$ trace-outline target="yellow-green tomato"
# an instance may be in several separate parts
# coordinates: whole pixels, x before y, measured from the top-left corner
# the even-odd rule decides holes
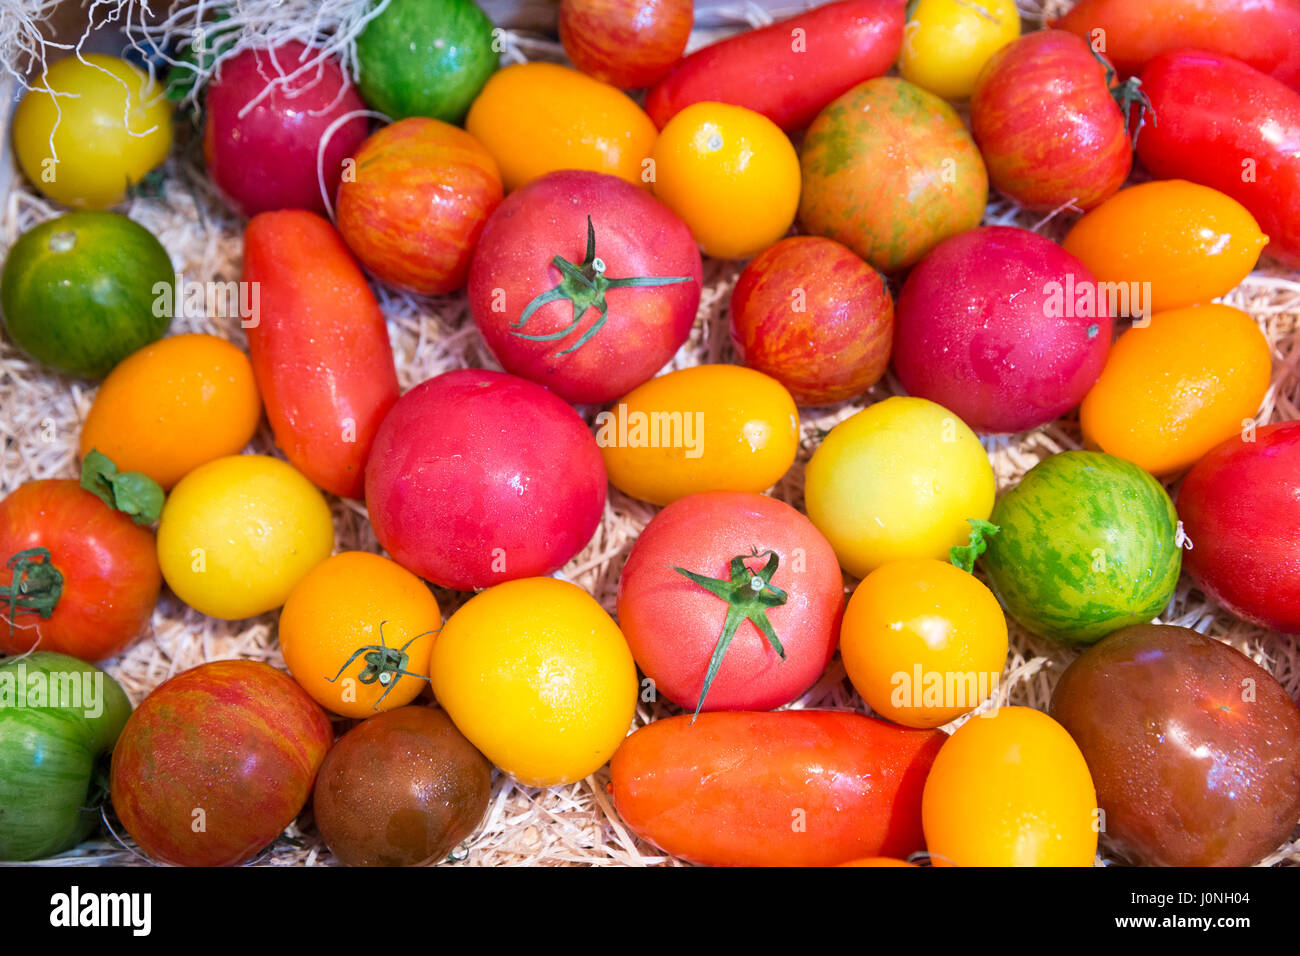
[[[315,566],[330,556],[335,536],[330,511],[323,496],[302,474],[282,460],[256,455],[236,455],[216,459],[188,473],[171,491],[160,517],[157,540],[160,567],[167,584],[180,599],[203,614],[222,619],[242,619],[281,607],[300,580]]]
[[[907,80],[947,100],[964,100],[972,94],[978,73],[996,51],[1017,39],[1020,34],[1020,17],[1014,0],[915,0],[906,24],[899,64],[901,74]]]
[[[933,402],[915,397],[893,397],[869,407],[832,428],[806,468],[805,512],[833,546],[844,570],[861,578],[889,561],[913,557],[948,560],[951,548],[969,541],[969,519],[988,519],[994,502],[995,479],[988,457],[975,434],[953,413]]]
[[[702,365],[671,372],[645,382],[596,418],[596,440],[602,451],[610,483],[628,495],[662,506],[687,495],[707,491],[763,492],[781,478],[792,465],[798,448],[799,424],[796,404],[784,385],[762,373],[733,364]]]

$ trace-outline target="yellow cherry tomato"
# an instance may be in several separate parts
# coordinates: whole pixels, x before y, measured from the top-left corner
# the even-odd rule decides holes
[[[1140,311],[1131,300],[1142,295],[1143,283],[1150,283],[1150,300],[1142,304],[1148,314],[1207,302],[1234,289],[1255,266],[1268,240],[1251,214],[1239,202],[1209,187],[1180,180],[1152,181],[1123,190],[1080,218],[1063,241],[1064,248],[1083,262],[1100,283],[1124,283],[1132,315]]]
[[[547,787],[572,783],[594,773],[611,757],[629,731],[639,688],[634,661],[620,629],[594,598],[577,586],[551,578],[525,578],[497,585],[477,594],[450,617],[433,646],[430,665],[434,695],[459,729],[495,765],[525,785]]]
[[[511,191],[547,173],[562,169],[592,170],[614,175],[648,189],[647,163],[658,132],[647,114],[624,92],[568,67],[542,62],[529,62],[505,67],[492,75],[470,108],[464,126],[495,158],[506,190]]]
[[[333,546],[333,526],[330,511],[321,493],[300,473],[284,461],[260,455],[235,455],[212,460],[184,476],[167,498],[158,524],[157,541],[160,567],[167,584],[180,599],[203,614],[222,619],[243,619],[280,607],[300,580],[314,567],[329,556]]]
[[[1094,784],[1081,752],[1064,728],[1047,714],[1025,707],[1004,707],[993,713],[970,718],[942,745],[925,783],[922,804],[922,819],[927,848],[935,865],[978,866],[1093,866],[1098,840],[1099,821]]]
[[[23,174],[43,193],[61,204],[99,210],[124,200],[128,189],[165,160],[171,146],[171,106],[158,83],[151,81],[144,71],[118,58],[101,54],[65,57],[49,67],[22,99],[13,115],[14,147]]]
[[[249,358],[236,346],[220,337],[203,334],[185,334],[166,338],[131,354],[113,369],[98,390],[79,439],[81,457],[96,448],[115,462],[121,471],[141,471],[168,490],[188,472],[208,461],[240,452],[252,438],[261,417],[261,403]]]
[[[951,548],[969,541],[969,519],[988,519],[994,502],[995,480],[989,459],[975,434],[953,412],[925,399],[899,396],[874,404],[834,427],[806,465],[805,512],[834,547],[844,570],[862,578],[888,561],[904,558],[948,559]]]
[[[780,479],[792,465],[798,449],[799,425],[797,408],[789,392],[778,381],[762,373],[729,363],[697,366],[667,373],[638,386],[611,409],[596,416],[596,440],[601,448],[610,482],[627,495],[662,506],[692,493],[711,491],[764,491]]]
[[[363,552],[344,552],[328,558],[310,570],[293,589],[283,607],[278,624],[279,644],[291,676],[319,703],[332,713],[359,719],[409,704],[427,687],[430,653],[442,621],[439,605],[428,587],[420,578],[385,557]]]
[[[1020,16],[1014,0],[916,0],[905,27],[899,63],[900,74],[907,80],[945,99],[958,100],[970,98],[979,73],[994,53],[1020,36]]]
[[[841,657],[853,686],[874,712],[896,723],[915,728],[936,728],[975,708],[996,691],[1009,646],[1005,615],[991,591],[971,574],[946,562],[928,558],[894,561],[877,568],[858,585],[845,609],[840,636]]]
[[[1158,477],[1172,476],[1189,467],[1218,444],[1240,433],[1245,425],[1256,414],[1270,384],[1272,367],[1269,343],[1254,320],[1244,312],[1226,305],[1207,304],[1155,314],[1146,327],[1134,326],[1122,334],[1112,348],[1102,374],[1081,404],[1080,421],[1086,445],[1129,460]]]
[[[749,258],[779,239],[788,232],[798,208],[801,178],[799,159],[789,139],[775,123],[760,114],[738,106],[702,101],[680,111],[666,124],[653,147],[653,192],[687,224],[705,254],[724,259]]]

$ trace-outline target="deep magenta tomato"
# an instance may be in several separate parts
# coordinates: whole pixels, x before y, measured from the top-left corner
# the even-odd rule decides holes
[[[293,40],[272,48],[246,50],[221,63],[206,92],[203,146],[207,170],[216,184],[239,211],[249,216],[266,210],[299,208],[325,212],[318,176],[318,153],[322,137],[346,114],[367,108],[356,90],[348,85],[339,61],[330,56],[318,59],[321,51]],[[320,165],[331,201],[340,180],[345,158],[353,154],[367,134],[368,121],[359,115],[343,122],[331,132]]]
[[[663,695],[681,706],[698,710],[768,710],[793,701],[821,676],[835,650],[844,602],[843,580],[833,548],[805,516],[785,503],[763,495],[744,492],[705,492],[678,499],[654,517],[639,537],[624,568],[618,590],[618,620],[639,667]]]
[[[559,12],[558,33],[566,54],[582,72],[622,89],[633,90],[647,87],[664,77],[680,58],[689,38],[693,23],[693,0],[562,0]]]
[[[585,423],[570,406],[540,386],[502,372],[462,369],[438,375],[407,392],[392,409],[377,434],[366,471],[366,499],[373,528],[382,546],[398,563],[435,584],[467,591],[519,578],[552,574],[587,544],[601,519],[608,485],[601,452]]]
[[[1052,210],[1070,202],[1082,210],[1092,209],[1118,190],[1127,178],[1132,164],[1132,148],[1126,128],[1126,117],[1111,94],[1106,66],[1094,56],[1086,42],[1065,31],[1047,30],[1027,34],[994,54],[977,79],[970,105],[972,133],[984,159],[991,182],[998,190],[1029,209]]]
[[[468,286],[471,312],[492,353],[507,371],[539,383],[573,403],[603,403],[617,398],[654,376],[689,336],[700,297],[702,267],[699,251],[688,227],[662,203],[618,177],[595,172],[567,170],[550,173],[513,192],[488,220],[473,255]]]
[[[130,716],[113,752],[110,795],[118,817],[141,849],[155,860],[175,865],[224,866],[243,862],[267,845],[296,818],[308,800],[318,770],[334,736],[326,713],[288,675],[261,661],[231,660],[204,664],[175,676],[156,688]]]
[[[1187,473],[1177,496],[1176,507],[1190,544],[1184,562],[1193,580],[1208,596],[1245,620],[1286,633],[1300,634],[1300,420],[1270,425],[1230,438],[1210,451]]]

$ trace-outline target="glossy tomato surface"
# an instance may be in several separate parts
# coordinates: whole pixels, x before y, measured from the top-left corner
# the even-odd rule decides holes
[[[584,73],[622,89],[640,89],[650,86],[668,73],[681,57],[689,38],[693,23],[694,5],[692,0],[564,0],[560,5],[558,28],[560,40],[570,60]]]

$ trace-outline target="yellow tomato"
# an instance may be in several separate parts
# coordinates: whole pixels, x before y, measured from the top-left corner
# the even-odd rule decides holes
[[[899,65],[901,75],[907,80],[945,99],[958,100],[970,97],[979,73],[994,53],[1020,36],[1020,16],[1014,0],[917,0],[906,23]]]
[[[14,144],[18,162],[25,175],[41,192],[58,202],[75,207],[101,209],[124,200],[128,189],[164,160],[171,146],[171,106],[159,86],[137,67],[117,58],[100,54],[84,54],[84,62],[71,55],[54,63],[24,96],[13,115]]]
[[[1191,466],[1213,447],[1238,434],[1258,410],[1271,381],[1271,356],[1268,342],[1254,320],[1244,312],[1226,305],[1207,304],[1155,314],[1146,327],[1135,326],[1122,334],[1112,348],[1101,377],[1085,397],[1080,408],[1081,426],[1087,446],[1127,459],[1156,476],[1172,476]]]
[[[235,455],[212,460],[184,476],[167,498],[158,526],[157,541],[160,568],[168,585],[180,599],[202,613],[221,619],[243,619],[280,607],[304,575],[329,556],[334,543],[331,513],[321,493],[300,473],[284,461],[260,455]]]
[[[1132,284],[1150,284],[1150,300],[1142,304],[1151,313],[1207,302],[1234,289],[1254,267],[1268,240],[1251,214],[1240,203],[1212,188],[1180,180],[1151,181],[1122,190],[1078,220],[1064,240],[1063,248],[1080,259],[1101,283],[1123,283],[1129,295],[1131,313],[1136,314]]]
[[[806,469],[805,503],[807,515],[832,544],[844,569],[861,578],[889,561],[905,558],[948,559],[951,548],[969,541],[969,519],[988,519],[994,502],[995,480],[989,459],[975,434],[954,414],[936,403],[913,397],[893,397],[873,405],[835,426],[814,454]]]
[[[874,712],[894,722],[916,728],[936,728],[975,708],[995,691],[1009,650],[1005,617],[993,593],[973,575],[946,562],[927,558],[892,561],[869,574],[854,591],[844,614],[840,638],[841,655],[852,685]]]
[[[547,173],[562,169],[592,170],[614,175],[645,188],[649,185],[645,170],[658,130],[637,103],[621,91],[573,69],[552,63],[531,62],[508,66],[492,75],[471,106],[464,128],[491,153],[500,170],[505,188],[509,192]]]
[[[240,349],[222,338],[204,334],[187,334],[166,338],[131,354],[116,366],[100,386],[80,436],[80,453],[83,457],[94,448],[107,455],[123,471],[140,471],[168,490],[186,474],[206,461],[240,452],[252,438],[261,416],[261,404],[250,361]]]
[[[336,714],[360,719],[410,703],[422,692],[429,677],[429,655],[442,622],[439,606],[428,586],[415,575],[385,557],[363,552],[342,552],[313,567],[292,590],[280,614],[279,643],[286,665],[297,682],[321,705]]]
[[[764,491],[781,478],[795,461],[799,438],[798,412],[792,396],[778,381],[759,372],[730,364],[696,366],[663,374],[634,389],[611,410],[596,415],[596,440],[601,448],[610,482],[627,495],[662,506],[692,493],[708,491]]]
[[[1099,822],[1094,784],[1081,752],[1064,728],[1045,713],[1025,707],[1004,707],[991,715],[971,717],[943,744],[931,769],[923,790],[922,815],[926,844],[935,865],[978,866],[1093,866],[1098,839]]]
[[[571,783],[594,773],[611,757],[629,731],[639,688],[635,665],[621,630],[599,604],[581,588],[552,578],[525,578],[497,585],[478,594],[452,615],[433,646],[430,667],[435,696],[461,732],[499,768],[529,786],[547,787]]]
[[[683,109],[666,124],[653,147],[653,192],[688,225],[704,253],[723,259],[750,258],[785,235],[794,220],[800,196],[800,164],[794,148],[783,131],[763,115],[738,106],[703,101]]]

